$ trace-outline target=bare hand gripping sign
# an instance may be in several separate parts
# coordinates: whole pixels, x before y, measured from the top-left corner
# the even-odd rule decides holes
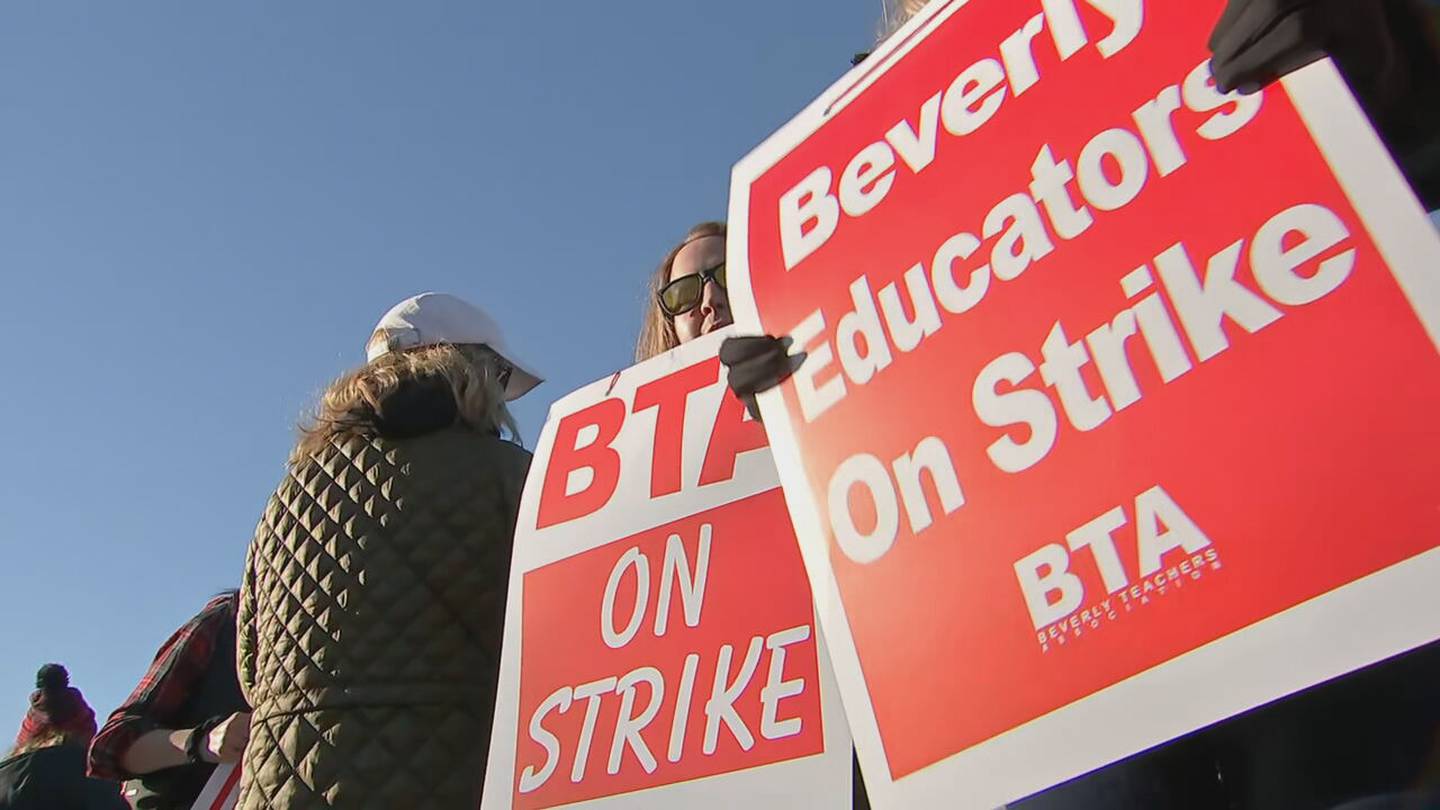
[[[1440,242],[1329,63],[1315,64],[1256,96],[1221,95],[1210,78],[1205,39],[1224,3],[1126,0],[939,0],[735,168],[730,217],[731,300],[742,330],[791,335],[809,358],[792,380],[760,398],[872,799],[879,807],[994,807],[1292,691],[1440,637],[1440,509],[1433,482],[1440,480]]]
[[[713,335],[575,392],[554,405],[532,465],[517,527],[499,701],[485,791],[485,807],[548,807],[625,794],[626,807],[850,807],[851,748],[826,654],[815,626],[810,590],[763,430],[723,385]]]

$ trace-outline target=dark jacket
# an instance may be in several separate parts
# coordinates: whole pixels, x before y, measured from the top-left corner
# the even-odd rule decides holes
[[[86,753],[84,747],[61,745],[39,749],[0,761],[0,810],[129,810],[121,796],[119,783],[85,777]]]
[[[455,424],[441,412],[442,428],[419,432],[414,425],[365,428],[339,437],[291,468],[267,506],[248,553],[239,617],[239,673],[254,712],[241,783],[239,810],[414,807],[473,810],[478,805],[493,718],[513,530],[530,454],[515,444]]]
[[[1440,655],[1440,642],[1433,643],[1224,721],[1008,806],[1013,810],[1273,810],[1435,810],[1440,807]]]
[[[1337,42],[1333,53],[1336,63],[1424,206],[1431,211],[1440,207],[1440,5],[1431,0],[1375,0],[1384,13],[1378,22],[1387,32],[1376,37],[1355,36],[1355,47],[1347,47],[1344,41]],[[1371,47],[1374,40],[1387,43],[1385,47]]]

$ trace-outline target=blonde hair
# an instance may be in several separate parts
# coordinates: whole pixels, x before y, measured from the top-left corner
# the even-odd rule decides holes
[[[291,455],[291,465],[301,463],[339,436],[374,433],[383,402],[404,383],[425,378],[437,378],[444,381],[456,404],[458,421],[479,432],[502,434],[502,429],[518,441],[518,427],[506,404],[501,372],[510,366],[487,346],[468,344],[442,344],[386,353],[359,368],[346,373],[330,384],[321,397],[314,412],[298,426],[301,437]]]
[[[659,292],[669,281],[674,262],[680,251],[687,245],[699,239],[710,237],[725,237],[727,232],[726,223],[717,221],[706,221],[691,227],[684,236],[666,255],[660,264],[651,275],[647,290],[646,309],[636,347],[635,358],[638,363],[677,347],[680,343],[673,320],[662,311],[657,300]]]
[[[84,746],[88,745],[89,739],[85,736],[57,729],[38,736],[17,746],[7,755],[7,759],[40,750],[63,745]]]
[[[886,39],[923,8],[929,0],[882,0],[882,16],[877,27],[876,45]]]

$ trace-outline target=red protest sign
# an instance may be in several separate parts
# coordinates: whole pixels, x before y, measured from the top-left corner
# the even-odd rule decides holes
[[[517,527],[501,683],[483,806],[537,808],[575,804],[625,794],[628,807],[769,807],[850,805],[850,748],[826,654],[814,622],[808,582],[762,430],[721,381],[715,335],[582,389],[554,404],[531,469]]]
[[[1440,571],[1440,513],[1429,485],[1440,473],[1440,359],[1435,349],[1440,243],[1328,62],[1308,68],[1254,97],[1220,95],[1209,76],[1205,40],[1222,2],[940,1],[735,168],[731,210],[732,301],[742,328],[791,335],[809,357],[793,380],[761,399],[872,797],[881,806],[1002,804],[1244,709],[1440,636],[1440,600],[1423,584]]]

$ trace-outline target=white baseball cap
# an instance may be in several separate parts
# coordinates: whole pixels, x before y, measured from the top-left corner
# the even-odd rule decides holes
[[[488,347],[513,367],[505,392],[507,400],[515,400],[544,380],[532,366],[522,360],[508,347],[498,323],[482,309],[453,295],[428,292],[408,298],[392,307],[376,325],[366,346],[367,361],[372,361],[389,352],[441,344],[480,344]]]

